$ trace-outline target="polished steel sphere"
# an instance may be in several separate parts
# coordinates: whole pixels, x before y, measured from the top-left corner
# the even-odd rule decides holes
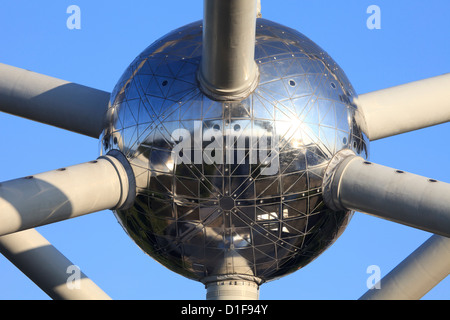
[[[101,136],[102,152],[118,149],[127,157],[134,171],[137,186],[135,203],[130,209],[114,211],[119,222],[140,248],[166,267],[189,278],[205,282],[218,276],[222,279],[249,278],[260,283],[292,273],[312,261],[337,239],[349,222],[352,212],[333,212],[325,206],[322,196],[322,181],[329,161],[339,150],[350,149],[364,158],[368,158],[368,141],[361,129],[363,120],[353,102],[356,94],[345,74],[326,52],[299,32],[264,19],[257,19],[255,60],[259,69],[259,85],[253,93],[242,101],[214,101],[199,89],[197,74],[202,52],[202,21],[184,26],[159,39],[142,52],[125,71],[112,93],[108,113],[108,125]]]

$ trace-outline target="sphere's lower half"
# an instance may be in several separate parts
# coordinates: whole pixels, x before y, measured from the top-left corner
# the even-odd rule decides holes
[[[331,158],[342,149],[350,149],[364,158],[368,157],[368,141],[361,129],[361,117],[352,101],[356,94],[344,73],[323,50],[299,32],[266,20],[258,18],[255,57],[259,70],[259,85],[252,94],[242,101],[217,102],[211,99],[199,90],[197,74],[202,52],[202,23],[197,22],[173,31],[150,46],[139,55],[125,72],[112,93],[108,116],[108,125],[101,137],[102,153],[116,148],[125,154],[134,170],[137,186],[137,197],[132,208],[114,212],[122,226],[139,247],[166,267],[189,278],[201,281],[210,277],[249,277],[264,282],[293,272],[311,262],[337,239],[349,222],[352,212],[333,212],[325,206],[322,196],[322,183],[325,171]]]

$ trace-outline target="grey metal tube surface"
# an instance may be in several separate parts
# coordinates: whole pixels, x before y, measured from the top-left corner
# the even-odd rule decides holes
[[[447,277],[450,271],[450,238],[434,235],[429,239],[402,262],[380,281],[380,289],[372,289],[366,292],[359,300],[416,300],[420,299],[440,282]]]
[[[259,286],[255,282],[243,280],[224,280],[220,281],[210,282],[206,284],[207,294],[207,300],[259,300]]]
[[[349,156],[338,164],[332,174],[333,176],[330,183],[324,185],[324,199],[329,207],[336,210],[344,209],[358,211],[440,235],[450,237],[450,184],[442,182],[372,163],[355,156]]]
[[[0,63],[0,111],[54,126],[88,136],[98,138],[103,128],[103,123],[110,97],[110,93],[29,71]]]
[[[105,293],[91,280],[83,273],[78,269],[79,274],[74,277],[74,279],[70,279],[74,265],[54,247],[38,232],[34,229],[27,230],[0,237],[0,252],[46,293],[53,299],[58,300],[110,300],[111,298]],[[72,283],[72,280],[76,282],[78,283]]]
[[[439,76],[364,94],[360,95],[355,101],[362,111],[366,120],[367,127],[365,131],[371,141],[440,124],[450,121],[450,73]]]
[[[31,228],[103,210],[116,208],[128,203],[129,199],[134,197],[131,192],[135,191],[134,181],[129,171],[119,160],[111,156],[106,156],[94,161],[14,180],[7,181],[0,184],[0,236]]]
[[[256,88],[258,79],[258,68],[254,60],[257,7],[257,0],[204,0],[203,43],[202,59],[198,76],[203,91],[216,100],[236,100],[243,99]]]

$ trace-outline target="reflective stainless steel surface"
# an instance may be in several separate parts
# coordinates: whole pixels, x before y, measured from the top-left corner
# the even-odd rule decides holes
[[[333,212],[324,205],[321,187],[324,173],[330,159],[340,150],[348,148],[364,158],[368,157],[368,141],[361,129],[363,120],[352,101],[356,94],[344,73],[328,54],[299,32],[263,19],[258,19],[255,56],[260,75],[259,87],[241,102],[214,102],[200,91],[196,78],[202,50],[202,25],[197,22],[178,29],[159,39],[140,54],[125,72],[112,93],[108,115],[110,124],[101,137],[102,153],[117,148],[127,156],[136,174],[137,196],[132,209],[115,212],[118,219],[132,239],[147,253],[168,268],[189,278],[201,281],[210,276],[247,276],[263,282],[291,273],[308,264],[333,243],[346,226],[353,212]]]

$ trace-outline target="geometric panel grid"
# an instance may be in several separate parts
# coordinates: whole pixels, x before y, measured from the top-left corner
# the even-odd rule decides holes
[[[324,205],[321,188],[325,170],[332,156],[342,149],[351,149],[364,158],[368,157],[368,140],[356,121],[358,110],[352,101],[356,94],[344,73],[324,51],[301,33],[264,19],[258,19],[256,38],[255,58],[260,74],[259,84],[255,91],[242,101],[217,102],[211,99],[199,89],[196,76],[202,53],[202,22],[196,22],[176,30],[157,41],[141,53],[124,73],[113,91],[108,112],[109,125],[101,137],[102,153],[117,149],[124,153],[132,165],[137,183],[137,198],[131,209],[114,212],[119,221],[130,236],[145,252],[170,269],[187,277],[199,281],[212,276],[247,276],[261,283],[289,274],[308,264],[333,243],[345,228],[352,212],[333,212]]]

